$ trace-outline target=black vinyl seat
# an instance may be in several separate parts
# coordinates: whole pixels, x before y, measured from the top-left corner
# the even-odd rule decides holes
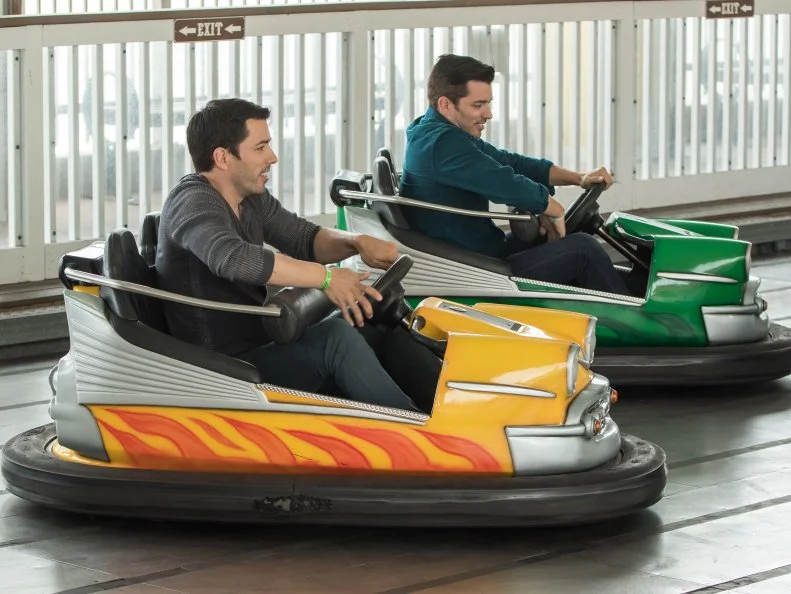
[[[474,252],[428,236],[411,228],[401,205],[373,200],[371,209],[378,214],[388,232],[403,245],[419,251],[485,270],[509,276],[513,274],[510,266],[506,261]],[[388,150],[387,154],[380,154],[374,161],[372,175],[372,189],[374,193],[389,196],[397,196],[392,166],[392,159]]]
[[[259,371],[251,364],[186,342],[169,335],[161,301],[155,298],[102,286],[101,295],[108,307],[110,323],[118,334],[128,342],[149,351],[247,382],[261,383]],[[103,265],[104,276],[112,279],[126,281],[150,287],[157,288],[155,267],[148,265],[139,251],[133,233],[126,228],[110,232],[105,242]]]
[[[157,211],[146,214],[142,223],[139,236],[140,244],[140,252],[148,266],[154,266],[155,262],[158,239],[158,232],[160,220],[160,212]]]

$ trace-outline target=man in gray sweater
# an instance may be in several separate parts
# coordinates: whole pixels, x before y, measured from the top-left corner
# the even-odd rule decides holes
[[[270,110],[240,99],[213,100],[191,117],[187,129],[187,144],[196,172],[182,178],[168,196],[161,213],[156,261],[159,286],[165,290],[209,300],[258,305],[265,301],[267,285],[321,288],[344,315],[331,317],[307,329],[298,341],[289,345],[272,344],[257,316],[218,311],[164,302],[165,313],[171,334],[185,341],[248,361],[258,368],[264,381],[293,389],[316,391],[330,379],[349,397],[358,401],[415,410],[414,403],[389,376],[362,335],[355,328],[373,315],[369,299],[381,300],[379,292],[362,282],[368,275],[341,268],[325,267],[358,253],[370,267],[386,269],[399,257],[395,245],[373,237],[322,228],[284,209],[265,187],[272,166],[277,162],[267,122]]]

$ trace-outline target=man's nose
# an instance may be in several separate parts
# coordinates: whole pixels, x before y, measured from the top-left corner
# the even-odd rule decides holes
[[[267,160],[270,164],[274,164],[278,162],[278,159],[276,154],[274,150],[270,148],[270,154],[268,159]]]
[[[485,119],[490,120],[488,119],[493,119],[493,115],[491,109],[491,107],[487,106],[484,111],[483,115]]]

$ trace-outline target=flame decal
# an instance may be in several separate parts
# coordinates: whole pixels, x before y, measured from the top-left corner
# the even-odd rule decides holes
[[[426,470],[437,469],[436,465],[432,464],[425,453],[410,439],[404,435],[390,430],[335,424],[337,428],[351,435],[370,442],[382,448],[390,457],[393,470]]]
[[[134,464],[144,466],[148,460],[162,457],[161,452],[150,446],[134,435],[113,427],[109,424],[99,420],[102,427],[116,438]]]
[[[285,430],[289,434],[326,451],[334,460],[339,467],[357,468],[368,469],[372,468],[371,463],[364,454],[354,447],[337,438],[328,436],[315,434],[297,430]]]
[[[295,466],[297,462],[296,458],[287,446],[271,431],[261,426],[248,423],[227,417],[220,416],[232,426],[244,437],[255,444],[266,456],[270,464],[291,466]]]
[[[242,451],[241,447],[231,441],[215,428],[213,426],[199,418],[190,418],[190,420],[198,425],[213,439],[219,443],[231,449]]]
[[[126,410],[106,409],[118,416],[130,427],[136,431],[166,439],[175,445],[183,457],[194,459],[214,459],[218,457],[201,439],[180,423],[164,416],[141,412],[134,412]]]
[[[497,460],[486,450],[477,444],[466,439],[454,436],[443,435],[432,433],[425,430],[420,433],[425,436],[434,446],[448,453],[462,457],[468,460],[472,465],[474,470],[480,472],[501,472],[503,470]]]

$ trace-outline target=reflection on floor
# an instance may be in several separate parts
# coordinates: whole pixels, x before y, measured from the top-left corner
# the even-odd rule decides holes
[[[77,516],[36,507],[7,493],[0,481],[0,594],[116,592],[120,594],[193,593],[409,593],[634,593],[727,592],[760,594],[791,592],[791,376],[761,387],[696,390],[623,390],[613,415],[625,431],[661,444],[669,454],[670,476],[665,498],[651,509],[624,520],[560,530],[491,529],[487,530],[389,529],[262,527],[164,523]],[[48,373],[52,360],[0,368],[0,444],[21,431],[47,422]],[[791,258],[770,260],[755,266],[773,319],[791,327]]]

